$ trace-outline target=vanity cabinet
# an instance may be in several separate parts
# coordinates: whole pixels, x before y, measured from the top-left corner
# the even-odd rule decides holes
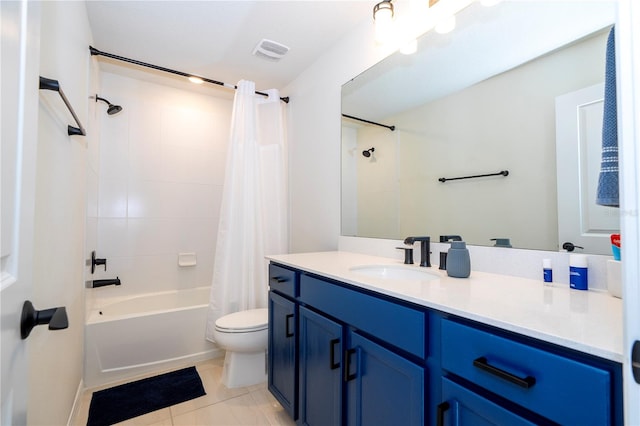
[[[578,425],[622,425],[622,373],[620,364],[447,313],[422,306],[300,270],[288,269],[272,263],[270,269],[269,389],[300,425],[528,425],[555,424]]]
[[[298,381],[297,374],[297,305],[295,301],[298,285],[298,274],[294,271],[271,264],[269,270],[270,287],[268,304],[269,312],[268,357],[268,388],[292,418],[297,419],[297,385]]]
[[[300,280],[300,323],[299,346],[300,424],[309,425],[424,425],[424,399],[425,369],[418,357],[423,357],[425,352],[425,313],[407,306],[347,288],[339,284],[302,273]],[[416,358],[402,354],[403,350],[417,354]],[[409,332],[402,332],[408,323],[411,327]]]
[[[443,394],[442,401],[458,408],[450,411],[455,416],[461,416],[453,424],[468,425],[478,424],[474,416],[479,414],[499,418],[514,418],[507,423],[500,421],[493,424],[530,424],[523,418],[529,418],[534,424],[611,425],[614,421],[614,401],[613,392],[616,372],[613,365],[590,363],[572,357],[568,350],[565,354],[552,352],[532,344],[522,343],[493,332],[489,329],[481,329],[454,320],[444,319],[441,324],[443,337],[441,350],[443,375],[442,384]],[[438,417],[448,417],[442,408],[438,412]]]

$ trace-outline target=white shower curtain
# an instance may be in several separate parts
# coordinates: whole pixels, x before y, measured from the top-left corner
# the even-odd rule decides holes
[[[284,112],[277,90],[269,90],[267,98],[255,94],[255,83],[250,81],[239,81],[235,95],[218,232],[206,333],[206,338],[212,341],[216,320],[223,315],[242,310],[267,307],[268,281],[266,254],[288,253],[288,237],[286,159]]]

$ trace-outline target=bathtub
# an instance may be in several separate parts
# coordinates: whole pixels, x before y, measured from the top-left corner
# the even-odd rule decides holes
[[[210,287],[202,287],[193,289],[154,293],[121,298],[100,299],[97,292],[89,294],[87,302],[87,317],[85,333],[85,368],[84,381],[86,387],[90,388],[152,372],[164,370],[223,355],[223,351],[205,339],[206,319]]]

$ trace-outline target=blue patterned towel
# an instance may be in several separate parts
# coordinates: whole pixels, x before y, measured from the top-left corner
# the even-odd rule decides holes
[[[617,119],[616,94],[616,78],[614,28],[612,28],[609,34],[606,51],[605,87],[602,138],[602,153],[601,170],[598,183],[596,203],[604,206],[619,207],[618,156]]]

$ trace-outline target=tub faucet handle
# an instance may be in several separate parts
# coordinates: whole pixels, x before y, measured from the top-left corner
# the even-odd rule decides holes
[[[107,259],[105,258],[96,258],[96,254],[95,249],[93,252],[92,250],[91,269],[91,273],[93,274],[97,265],[104,265],[104,269],[106,272],[107,264]]]

